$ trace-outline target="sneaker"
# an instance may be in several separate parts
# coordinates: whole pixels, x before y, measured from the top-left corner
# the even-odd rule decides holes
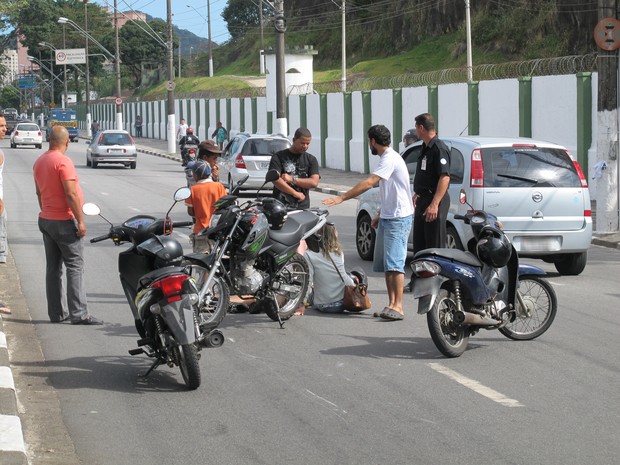
[[[96,318],[92,316],[88,316],[87,318],[80,320],[76,321],[72,321],[71,324],[76,325],[103,325],[103,321]]]

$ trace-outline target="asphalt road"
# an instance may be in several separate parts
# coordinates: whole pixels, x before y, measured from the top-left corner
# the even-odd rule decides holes
[[[619,304],[618,282],[620,251],[593,246],[585,273],[577,277],[558,277],[552,265],[531,261],[547,270],[558,295],[559,313],[551,329],[536,341],[514,343],[497,332],[483,331],[471,339],[469,349],[458,359],[444,359],[431,342],[424,317],[416,315],[413,299],[408,298],[405,321],[387,322],[375,320],[370,314],[326,316],[310,311],[287,322],[283,330],[264,315],[228,315],[220,326],[226,337],[224,347],[202,351],[203,384],[197,391],[186,392],[178,370],[162,366],[146,379],[139,377],[150,365],[145,356],[129,357],[127,350],[136,347],[133,321],[118,280],[116,265],[118,250],[109,241],[86,246],[88,309],[107,323],[100,327],[86,327],[48,324],[45,304],[43,244],[35,220],[38,211],[30,167],[40,152],[25,148],[12,150],[2,143],[8,164],[4,175],[11,251],[15,259],[26,307],[15,319],[4,322],[9,332],[25,334],[17,349],[16,384],[25,415],[24,428],[30,454],[38,459],[32,463],[105,465],[146,464],[428,464],[616,464],[620,449],[617,439],[620,422],[620,370],[617,311]],[[70,155],[74,158],[87,201],[96,202],[110,222],[119,222],[139,213],[162,215],[169,208],[174,190],[183,184],[184,176],[178,162],[142,155],[135,171],[118,167],[85,168],[85,144],[71,144]],[[384,279],[356,256],[354,240],[354,200],[333,208],[330,218],[338,227],[348,267],[363,265],[370,277],[370,294],[376,309],[385,306]],[[107,224],[99,218],[88,218],[88,238],[107,232]],[[180,205],[173,212],[173,219],[186,218]],[[189,250],[185,231],[178,237]],[[30,348],[32,361],[19,355]],[[313,192],[316,204],[326,195]]]

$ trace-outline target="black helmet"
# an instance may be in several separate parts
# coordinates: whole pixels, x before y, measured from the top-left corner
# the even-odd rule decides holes
[[[354,267],[348,272],[354,277],[359,281],[357,282],[366,286],[368,285],[368,280],[366,274],[362,268],[360,267]]]
[[[272,198],[264,198],[263,201],[263,211],[270,225],[271,229],[277,230],[281,229],[285,222],[287,217],[287,211],[285,206],[279,200]]]
[[[178,265],[181,261],[183,254],[183,249],[180,243],[175,239],[165,236],[155,236],[140,244],[138,247],[139,252],[147,256],[154,257],[154,266],[157,268],[173,265]]]
[[[480,260],[487,265],[497,268],[505,267],[511,256],[512,248],[508,238],[502,234],[498,233],[494,235],[489,235],[479,240],[476,246],[477,255]]]

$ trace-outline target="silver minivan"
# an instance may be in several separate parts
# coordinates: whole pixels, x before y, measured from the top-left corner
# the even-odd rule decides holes
[[[454,221],[454,215],[464,213],[469,207],[458,202],[460,189],[465,188],[469,202],[476,209],[483,209],[499,217],[505,231],[521,257],[538,258],[553,263],[561,275],[576,275],[582,272],[587,263],[587,253],[592,237],[592,223],[590,197],[586,179],[576,159],[561,145],[525,138],[497,138],[466,136],[441,138],[451,151],[451,180],[449,191],[451,202],[447,225],[447,246],[463,249],[472,236],[470,228],[461,221]],[[356,239],[358,254],[364,259],[371,260],[374,250],[374,231],[370,227],[370,220],[378,208],[378,188],[361,195],[358,201]],[[412,183],[422,146],[419,142],[406,148],[401,154],[406,161]],[[412,236],[408,244],[412,250]]]

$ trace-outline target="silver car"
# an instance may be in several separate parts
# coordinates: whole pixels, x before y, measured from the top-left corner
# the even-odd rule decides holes
[[[219,160],[219,178],[221,182],[228,186],[229,190],[242,178],[249,176],[248,180],[240,187],[244,190],[256,190],[263,186],[272,155],[291,146],[290,140],[281,135],[270,135],[239,133],[228,143]]]
[[[591,203],[586,179],[577,161],[564,147],[548,142],[523,138],[510,139],[471,136],[465,137],[441,138],[451,150],[451,180],[449,190],[451,203],[447,221],[447,247],[463,249],[472,237],[471,229],[462,222],[454,219],[454,214],[464,214],[469,207],[458,202],[461,187],[467,191],[468,202],[476,209],[482,209],[497,216],[502,223],[505,231],[521,257],[538,258],[553,263],[561,275],[578,275],[585,268],[592,235]],[[371,260],[374,252],[375,232],[370,226],[370,221],[379,209],[379,188],[374,188],[359,197],[356,217],[357,227],[356,234],[357,250],[361,258]],[[412,184],[422,143],[418,142],[406,148],[401,154],[406,161]],[[412,234],[409,239],[409,249],[412,250]]]
[[[128,168],[135,169],[137,164],[137,152],[135,144],[132,138],[127,131],[121,130],[105,130],[96,133],[95,136],[87,148],[86,161],[87,166],[91,166],[95,168],[102,163],[124,164]]]

